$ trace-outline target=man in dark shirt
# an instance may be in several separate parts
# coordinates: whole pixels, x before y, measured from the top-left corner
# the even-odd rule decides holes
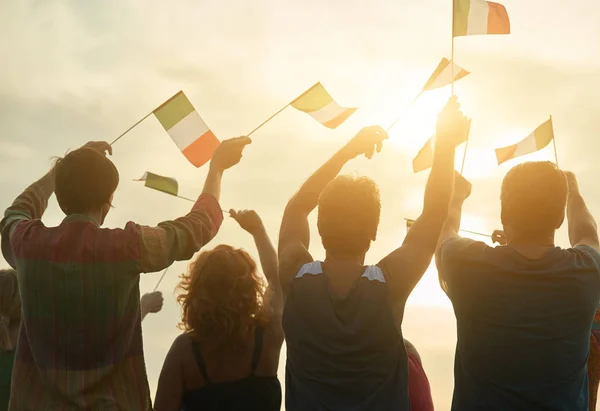
[[[507,174],[502,185],[501,201],[502,209],[501,217],[507,245],[492,248],[483,243],[458,237],[462,204],[470,194],[471,186],[465,179],[457,178],[447,221],[440,237],[436,258],[441,284],[453,304],[457,320],[458,340],[455,359],[455,385],[452,410],[545,410],[588,411],[588,386],[586,364],[589,352],[591,326],[600,294],[599,243],[596,224],[580,194],[575,176],[571,173],[564,173],[549,161],[517,165]],[[563,224],[566,207],[571,249],[561,249],[554,244],[555,231]]]

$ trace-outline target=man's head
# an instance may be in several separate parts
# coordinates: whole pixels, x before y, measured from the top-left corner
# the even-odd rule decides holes
[[[502,209],[501,213],[502,223],[508,236],[513,238],[518,237],[522,239],[537,239],[550,236],[561,226],[564,220],[568,189],[567,181],[563,172],[550,162],[528,162],[516,166],[509,171],[503,180],[501,195],[501,203]]]
[[[350,255],[356,255],[364,253],[369,249],[371,241],[375,240],[379,222],[381,205],[378,188],[374,181],[365,177],[356,178],[346,175],[339,176],[328,184],[321,194],[318,203],[318,227],[322,240],[323,245],[327,252],[335,254]]]
[[[119,179],[118,171],[111,161],[98,151],[91,148],[83,147],[67,154],[64,158],[57,160],[55,167],[55,193],[59,204],[63,212],[68,215],[73,214],[88,214],[92,213],[100,216],[99,224],[102,224],[110,208],[113,195],[118,185]]]

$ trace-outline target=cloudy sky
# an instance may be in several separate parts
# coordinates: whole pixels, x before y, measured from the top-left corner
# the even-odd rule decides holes
[[[182,88],[205,120],[220,139],[243,135],[317,81],[322,81],[340,104],[362,108],[337,131],[328,130],[301,113],[288,109],[254,135],[241,164],[225,176],[222,200],[223,208],[254,208],[262,215],[271,236],[276,238],[284,204],[304,179],[362,126],[377,123],[387,127],[399,113],[404,115],[383,151],[374,161],[355,160],[345,170],[372,177],[380,184],[383,206],[379,237],[368,257],[372,264],[401,243],[405,233],[403,219],[419,215],[427,173],[413,175],[410,161],[434,128],[435,115],[451,91],[447,88],[427,94],[413,106],[406,108],[442,57],[450,55],[451,1],[445,0],[294,1],[290,0],[121,1],[107,0],[101,2],[6,0],[0,3],[0,163],[0,206],[6,207],[23,188],[48,170],[50,158],[92,140],[111,140]],[[515,143],[552,115],[560,165],[576,172],[593,214],[600,213],[600,200],[593,183],[600,168],[596,161],[600,129],[595,120],[600,107],[596,86],[600,81],[600,2],[589,0],[566,3],[553,0],[505,1],[512,24],[512,35],[456,39],[456,62],[473,73],[455,86],[466,113],[474,118],[465,172],[474,184],[473,195],[465,207],[464,229],[487,232],[499,227],[499,183],[512,163],[497,168],[492,148]],[[152,116],[115,145],[113,160],[121,172],[121,182],[106,226],[122,226],[129,220],[151,225],[186,213],[189,203],[148,189],[132,180],[149,171],[178,178],[182,195],[197,196],[207,170],[190,166]],[[404,325],[405,336],[420,349],[438,409],[447,409],[451,401],[455,325],[451,305],[439,289],[434,268],[430,268],[410,299]],[[147,363],[153,391],[164,356],[177,332],[178,310],[173,295],[177,274],[185,270],[185,263],[174,264],[161,287],[166,299],[164,311],[143,323]],[[225,242],[255,252],[250,238],[228,219],[212,245]],[[63,216],[53,200],[43,220],[50,225],[58,224]],[[160,274],[142,276],[142,292],[151,291]],[[553,159],[552,146],[526,159]],[[313,254],[323,256],[318,239],[313,236]],[[566,229],[559,232],[558,244],[567,246]]]

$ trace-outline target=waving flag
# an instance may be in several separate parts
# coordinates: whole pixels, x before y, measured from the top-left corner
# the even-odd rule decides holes
[[[432,136],[424,145],[413,160],[413,169],[415,173],[426,170],[432,167],[435,144],[435,136]]]
[[[423,92],[443,87],[450,84],[454,81],[457,81],[471,73],[452,62],[448,58],[443,58],[422,89]],[[454,73],[454,78],[452,77],[452,73]]]
[[[542,149],[548,145],[554,138],[552,119],[550,119],[538,127],[533,132],[518,143],[513,145],[501,148],[495,150],[497,159],[499,165],[511,159],[524,155],[535,152]]]
[[[188,160],[198,168],[209,161],[220,142],[199,115],[189,100],[182,91],[180,91],[152,112]]]
[[[503,5],[497,3],[480,0],[454,0],[453,37],[487,34],[510,34],[510,21],[506,9]]]
[[[335,102],[331,96],[319,82],[293,101],[290,105],[299,110],[308,114],[320,123],[329,128],[333,129],[339,126],[355,112],[358,108],[348,108],[342,107]]]
[[[150,172],[146,172],[141,178],[135,181],[145,181],[145,186],[171,195],[178,196],[178,183],[176,179],[168,177],[158,175]]]

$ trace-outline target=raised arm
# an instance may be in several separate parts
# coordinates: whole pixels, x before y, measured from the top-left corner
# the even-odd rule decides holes
[[[572,172],[564,172],[568,182],[567,218],[568,222],[568,230],[570,242],[573,247],[580,245],[585,245],[600,249],[599,239],[597,229],[597,225],[594,218],[587,207],[585,202],[580,192],[576,177]]]
[[[363,153],[368,159],[372,157],[375,151],[379,152],[382,146],[382,142],[388,135],[380,126],[370,126],[362,129],[354,138],[335,154],[308,179],[288,203],[284,213],[279,236],[279,246],[280,278],[284,291],[287,290],[288,284],[301,266],[313,260],[308,250],[310,235],[308,220],[309,214],[316,208],[320,194],[327,185],[331,181],[338,175],[344,165],[350,160]]]
[[[442,227],[448,215],[448,208],[453,186],[454,175],[455,147],[467,139],[470,128],[470,120],[462,114],[456,98],[452,98],[439,115],[436,128],[435,148],[432,169],[425,190],[425,194],[423,212],[410,229],[401,247],[386,257],[378,264],[384,272],[392,290],[392,298],[401,300],[407,298],[428,267],[433,256]]]
[[[32,184],[21,194],[15,199],[13,203],[6,211],[3,219],[0,223],[0,232],[2,236],[2,250],[5,260],[14,268],[16,268],[13,253],[13,246],[11,238],[14,231],[20,223],[24,223],[31,220],[37,220],[41,218],[47,207],[49,198],[53,194],[55,186],[55,178],[54,167],[49,172],[40,179]],[[82,147],[93,149],[103,154],[107,153],[112,154],[112,148],[107,142],[89,142]]]
[[[141,249],[138,267],[139,272],[153,272],[161,270],[169,266],[175,261],[188,260],[214,237],[218,231],[223,219],[222,211],[219,202],[222,176],[224,171],[237,164],[241,160],[243,149],[252,141],[247,137],[239,137],[222,142],[213,155],[202,193],[188,214],[173,221],[160,222],[157,227],[140,226],[130,222],[126,228],[132,235],[141,237]]]

